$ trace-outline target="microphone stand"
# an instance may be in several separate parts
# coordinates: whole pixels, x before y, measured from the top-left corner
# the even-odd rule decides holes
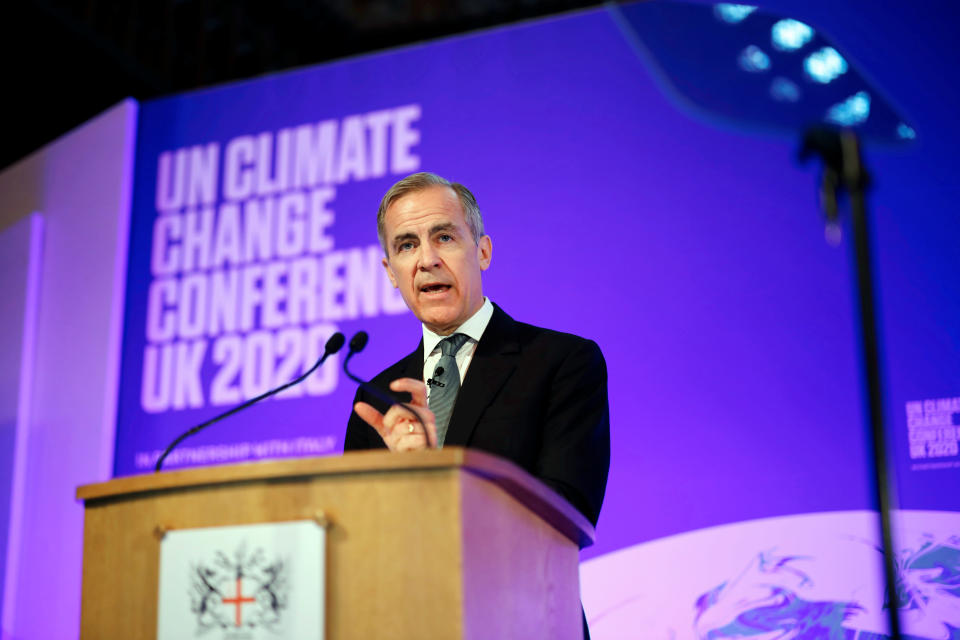
[[[324,353],[312,367],[300,376],[276,388],[259,395],[184,432],[168,445],[158,460],[155,466],[155,472],[161,471],[163,462],[179,443],[209,426],[242,410],[264,399],[299,383],[320,367],[327,358],[341,349],[344,343],[345,339],[342,333],[336,332],[326,341]]]
[[[857,136],[850,130],[841,131],[825,128],[812,128],[805,133],[800,152],[800,160],[816,155],[823,163],[821,201],[827,220],[827,237],[839,241],[837,218],[837,194],[846,191],[850,201],[856,287],[860,325],[860,345],[861,367],[866,383],[864,400],[869,424],[867,438],[872,454],[872,462],[880,522],[886,607],[892,640],[902,640],[899,612],[898,580],[895,561],[896,553],[891,516],[894,505],[885,435],[879,349],[866,194],[871,179],[864,165]]]

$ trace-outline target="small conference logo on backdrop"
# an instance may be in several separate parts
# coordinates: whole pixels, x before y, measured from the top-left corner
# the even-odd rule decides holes
[[[952,468],[960,468],[960,397],[947,397],[906,402],[906,412],[911,470],[915,471]]]
[[[223,638],[251,637],[246,634],[235,634],[237,630],[251,630],[264,629],[276,631],[282,623],[284,612],[289,603],[288,563],[278,557],[268,559],[263,547],[258,547],[249,553],[246,540],[230,555],[224,551],[218,551],[206,561],[191,566],[189,591],[191,611],[196,618],[197,636],[205,636],[209,631],[224,630]]]
[[[160,545],[157,640],[289,640],[322,639],[324,635],[325,605],[325,530],[315,520],[176,530],[166,533]]]

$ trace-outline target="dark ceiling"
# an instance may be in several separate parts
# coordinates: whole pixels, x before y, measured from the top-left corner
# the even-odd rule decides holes
[[[196,88],[476,29],[595,5],[597,1],[571,0],[463,0],[448,2],[437,0],[272,0],[264,2],[219,0],[167,0],[140,2],[45,0],[27,0],[6,5],[0,25],[4,65],[4,91],[6,106],[4,145],[0,146],[0,167],[5,167],[128,96],[142,100]]]

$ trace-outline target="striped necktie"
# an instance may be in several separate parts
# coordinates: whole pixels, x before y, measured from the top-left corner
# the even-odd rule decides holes
[[[433,382],[429,398],[429,407],[435,416],[437,431],[437,445],[439,449],[443,444],[460,386],[460,376],[455,357],[458,351],[469,338],[464,334],[455,334],[446,338],[440,342],[441,357],[432,377]]]

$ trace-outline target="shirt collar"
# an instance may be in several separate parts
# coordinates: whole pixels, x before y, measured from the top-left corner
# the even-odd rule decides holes
[[[493,314],[493,306],[489,299],[485,297],[481,308],[476,312],[466,321],[456,329],[453,333],[461,333],[466,335],[475,342],[479,342]],[[442,339],[449,336],[442,336],[434,333],[423,324],[424,358],[424,362],[434,350]]]

